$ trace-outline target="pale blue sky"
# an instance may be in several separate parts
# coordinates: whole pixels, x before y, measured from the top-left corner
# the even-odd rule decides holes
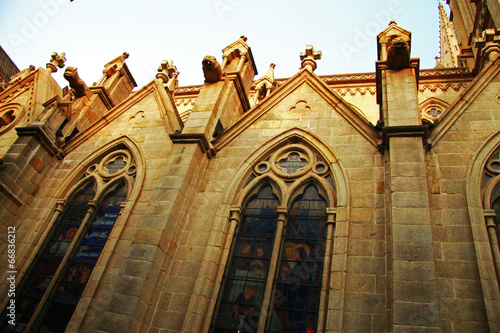
[[[173,60],[180,72],[179,85],[203,84],[201,61],[205,55],[213,55],[221,62],[222,49],[243,35],[247,36],[259,73],[256,78],[263,76],[272,62],[276,63],[275,75],[278,79],[295,75],[300,65],[299,55],[309,43],[323,53],[315,74],[330,74],[374,72],[377,53],[375,36],[388,26],[389,20],[394,20],[402,27],[412,32],[412,56],[421,58],[421,68],[432,68],[435,64],[435,56],[439,55],[439,0],[160,0],[73,0],[0,0],[0,44],[21,70],[32,64],[44,68],[52,52],[66,52],[66,65],[77,67],[81,77],[90,85],[101,77],[103,66],[126,50],[130,55],[126,62],[140,87],[153,79],[162,60]],[[68,85],[62,77],[63,69],[52,75],[62,85]]]

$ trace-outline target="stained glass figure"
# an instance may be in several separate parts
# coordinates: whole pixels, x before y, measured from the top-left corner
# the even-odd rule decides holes
[[[315,331],[321,286],[322,266],[325,249],[326,231],[326,202],[319,194],[315,186],[309,186],[301,197],[296,200],[291,207],[280,258],[276,285],[274,286],[272,303],[268,315],[266,332],[305,332],[309,329]]]
[[[211,328],[212,332],[256,332],[258,324],[265,285],[269,267],[276,225],[276,210],[279,202],[272,191],[271,187],[267,186],[261,189],[256,196],[244,206],[241,222],[233,242],[231,258],[224,277],[215,315]]]

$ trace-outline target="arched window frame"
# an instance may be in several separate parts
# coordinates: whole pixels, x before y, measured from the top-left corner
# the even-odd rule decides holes
[[[94,199],[88,201],[88,210],[70,247],[67,251],[62,262],[53,277],[39,304],[28,323],[27,328],[31,329],[39,325],[40,315],[54,287],[65,271],[69,259],[80,242],[81,234],[94,215],[99,204],[111,191],[123,181],[126,193],[126,199],[121,202],[118,216],[103,248],[76,307],[73,313],[85,313],[89,305],[89,301],[81,302],[84,298],[91,299],[95,293],[105,267],[122,232],[145,178],[145,158],[135,142],[125,135],[103,146],[78,164],[61,183],[54,193],[54,197],[62,199],[55,199],[53,211],[48,223],[42,223],[45,225],[43,234],[20,272],[18,280],[21,281],[17,289],[19,291],[29,273],[31,264],[42,250],[70,199],[90,182],[94,182],[95,192]],[[106,164],[114,161],[118,156],[125,157],[126,163],[124,167],[111,172],[106,168]],[[84,315],[73,315],[68,324],[67,328],[73,327],[77,331],[83,320]]]
[[[301,143],[296,143],[275,147],[274,151],[266,157],[255,163],[252,171],[247,176],[247,180],[230,211],[230,218],[229,235],[231,235],[231,242],[226,242],[232,249],[235,234],[242,217],[242,212],[241,208],[250,197],[266,184],[271,184],[281,204],[277,207],[276,222],[276,230],[263,301],[259,318],[258,332],[264,332],[270,306],[275,279],[285,237],[284,233],[288,222],[288,212],[295,200],[302,195],[307,188],[311,185],[315,186],[321,196],[325,199],[327,208],[325,221],[326,225],[322,277],[319,306],[317,314],[316,331],[322,331],[326,324],[326,317],[329,287],[330,271],[333,252],[333,240],[335,232],[335,223],[337,215],[336,202],[336,196],[333,177],[335,168],[309,146]],[[298,158],[307,160],[307,164],[300,167],[290,175],[284,166],[280,167],[280,161],[294,153]],[[230,256],[229,251],[222,261],[229,266]],[[330,177],[330,182],[325,178]]]
[[[207,248],[201,265],[199,278],[195,281],[195,286],[188,305],[188,312],[183,322],[182,331],[208,332],[212,321],[220,288],[234,235],[235,227],[241,213],[241,200],[242,192],[248,184],[248,176],[256,165],[279,148],[291,144],[297,143],[307,147],[314,152],[318,152],[324,162],[328,165],[335,189],[333,197],[335,200],[329,203],[328,212],[328,222],[333,225],[327,236],[327,247],[326,252],[331,254],[328,258],[325,256],[323,275],[330,282],[322,285],[322,292],[327,295],[325,303],[320,304],[318,329],[342,331],[347,265],[347,248],[349,232],[350,191],[346,171],[329,145],[313,134],[300,128],[291,128],[273,138],[249,155],[235,171],[224,190],[221,203],[218,208],[216,219],[207,244]],[[326,320],[326,314],[328,310],[328,324]]]
[[[500,308],[499,269],[499,248],[495,229],[496,225],[495,221],[496,215],[491,206],[492,200],[492,194],[500,180],[499,176],[493,177],[485,182],[485,173],[487,170],[487,164],[500,148],[500,131],[490,137],[478,151],[475,157],[471,161],[466,180],[466,195],[469,217],[476,256],[478,263],[479,278],[483,295],[483,299],[487,314],[489,329],[494,330],[498,325],[498,308]]]
[[[499,189],[500,185],[500,169],[495,168],[500,166],[500,148],[498,148],[490,155],[485,164],[483,173],[482,190],[482,202],[484,210],[485,223],[488,235],[489,242],[496,273],[498,280],[500,277],[500,254],[498,234],[498,228],[500,228],[496,221],[500,218],[500,211],[496,212],[493,206],[494,202],[498,199],[500,199],[500,193]]]

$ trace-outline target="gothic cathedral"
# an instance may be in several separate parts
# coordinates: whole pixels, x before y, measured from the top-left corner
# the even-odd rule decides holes
[[[302,333],[325,332],[500,332],[500,2],[496,0],[448,0],[451,10],[450,19],[440,4],[441,55],[433,69],[420,69],[418,54],[411,54],[411,33],[393,21],[377,37],[376,73],[319,76],[314,73],[322,53],[308,44],[300,55],[301,69],[291,78],[275,79],[273,63],[264,75],[258,75],[252,51],[244,35],[223,49],[221,55],[200,58],[205,81],[202,85],[179,87],[173,61],[162,61],[155,79],[138,89],[126,62],[127,52],[105,64],[102,77],[92,85],[84,83],[75,67],[66,66],[65,55],[54,53],[46,67],[17,70],[2,51],[0,85],[0,332],[236,332]],[[50,75],[63,68],[69,87],[62,89]]]

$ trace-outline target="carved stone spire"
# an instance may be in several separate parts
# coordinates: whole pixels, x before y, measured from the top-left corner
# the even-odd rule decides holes
[[[277,84],[274,79],[274,68],[277,66],[271,62],[270,67],[263,77],[255,81],[255,89],[256,93],[252,97],[250,101],[252,107],[257,104],[271,93],[276,88]]]
[[[62,68],[65,66],[65,60],[66,62],[65,54],[64,52],[59,55],[55,52],[54,51],[51,55],[51,60],[50,62],[46,64],[46,68],[52,73],[58,72],[57,71],[57,67]]]
[[[272,63],[271,62],[270,67],[266,73],[265,73],[264,77],[266,77],[270,79],[272,81],[274,81],[274,69],[276,66],[276,64]]]
[[[442,4],[439,4],[440,26],[440,60],[438,66],[440,65],[447,68],[454,67],[458,67],[458,56],[460,52],[456,35],[453,24],[448,17],[444,9]]]
[[[317,60],[321,59],[322,54],[321,51],[314,51],[314,49],[312,45],[308,45],[307,44],[305,52],[300,53],[300,59],[302,60],[301,64],[301,68],[309,68],[310,71],[314,71],[317,67],[316,59]]]

